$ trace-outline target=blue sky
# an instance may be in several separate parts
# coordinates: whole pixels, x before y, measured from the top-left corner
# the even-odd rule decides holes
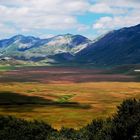
[[[70,33],[73,34],[80,34],[88,37],[93,39],[110,31],[115,29],[119,29],[119,28],[132,26],[140,23],[140,0],[0,0],[0,38],[6,38],[18,34],[38,36],[42,38],[46,38],[54,36],[54,35]]]

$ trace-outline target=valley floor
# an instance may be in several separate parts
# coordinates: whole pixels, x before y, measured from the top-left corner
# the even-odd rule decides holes
[[[95,69],[82,68],[60,67],[26,67],[24,68],[17,68],[10,71],[1,72],[0,81],[0,115],[11,115],[29,120],[36,119],[45,121],[50,124],[56,128],[67,127],[79,128],[85,125],[91,121],[96,118],[102,118],[110,116],[116,111],[116,105],[119,105],[124,99],[129,98],[135,98],[140,99],[140,84],[133,75],[115,74],[110,74],[105,71],[107,70]]]

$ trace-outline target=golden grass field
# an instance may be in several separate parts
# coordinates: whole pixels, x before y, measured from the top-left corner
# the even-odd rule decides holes
[[[127,82],[117,81],[109,81],[111,80],[105,81],[106,80],[100,81],[93,81],[75,82],[69,81],[69,79],[60,81],[55,81],[50,79],[51,82],[41,82],[35,81],[31,82],[27,81],[17,82],[18,81],[2,82],[1,80],[0,87],[0,115],[12,115],[29,120],[33,120],[33,119],[45,121],[50,124],[54,127],[58,129],[62,127],[62,126],[67,127],[72,127],[77,129],[89,123],[94,119],[98,118],[102,118],[110,116],[116,112],[116,106],[120,104],[123,99],[130,98],[135,98],[140,99],[140,83],[132,81]],[[26,75],[29,79],[32,75]],[[9,77],[14,75],[10,73]],[[1,74],[2,77],[6,75]],[[68,74],[70,75],[70,71]],[[60,74],[56,76],[60,76]]]

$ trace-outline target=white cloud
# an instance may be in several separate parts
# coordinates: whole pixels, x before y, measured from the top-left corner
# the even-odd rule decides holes
[[[5,37],[13,35],[16,31],[15,29],[5,25],[5,24],[0,23],[0,38],[4,38],[2,37],[7,38]]]
[[[95,29],[99,32],[97,33],[103,34],[101,33],[107,32],[111,30],[117,29],[118,28],[127,27],[139,24],[140,22],[140,18],[139,14],[137,15],[135,15],[134,13],[129,16],[124,16],[126,17],[122,16],[108,17],[103,17],[98,20],[94,25],[93,23],[93,29]]]
[[[129,11],[125,8],[117,7],[108,5],[107,3],[99,3],[92,5],[89,10],[91,12],[95,13],[99,13],[114,14],[124,14],[128,12]]]
[[[59,32],[66,30],[74,30],[81,33],[88,31],[90,32],[91,35],[91,30],[89,30],[92,26],[94,30],[97,30],[97,32],[106,31],[121,27],[128,26],[140,23],[140,0],[66,0],[11,0],[0,0],[0,23],[4,26],[0,34],[4,36],[11,34],[20,33],[26,33],[28,34],[33,33],[37,33],[42,30],[53,30]],[[102,17],[96,21],[93,21],[93,25],[83,23],[79,21],[77,17],[82,15],[87,16],[85,15],[89,13],[95,15],[99,13],[101,14],[108,14],[104,17]]]
[[[89,3],[85,0],[73,0],[69,1],[63,0],[9,0],[11,1],[7,0],[1,0],[0,2],[2,5],[18,7],[22,7],[23,6],[28,7],[32,9],[37,12],[46,11],[48,13],[56,13],[56,12],[60,14],[61,12],[61,14],[74,12],[85,11],[87,8],[88,10]]]
[[[96,0],[98,1],[91,3],[94,4],[98,4],[96,3],[100,4],[103,3],[109,5],[107,6],[112,7],[127,8],[140,8],[140,1],[138,0]]]
[[[111,14],[115,15],[116,13],[116,15],[121,14],[128,14],[130,11],[135,9],[136,10],[140,10],[140,1],[138,0],[113,0],[115,1],[111,0],[100,0],[92,2],[92,4],[89,10],[91,12],[96,13]]]
[[[85,13],[88,10],[89,4],[86,0],[73,0],[69,1],[61,0],[9,0],[1,0],[0,3],[0,23],[2,23],[6,25],[5,23],[11,24],[14,31],[15,30],[20,30],[22,34],[22,32],[28,32],[37,30],[42,29],[47,30],[45,29],[54,30],[59,30],[74,29],[78,31],[80,28],[84,28],[86,26],[83,24],[78,22],[77,18],[77,14],[78,15]]]
[[[119,28],[132,26],[138,24],[140,24],[140,1],[138,0],[118,0],[114,1],[110,0],[99,0],[96,4],[91,7],[90,11],[91,11],[95,13],[105,13],[113,15],[111,16],[106,16],[102,17],[96,21],[94,21],[93,26],[92,26],[94,30],[96,30],[98,34],[102,34],[107,32],[111,30],[117,29]]]
[[[46,38],[50,38],[56,36],[53,34],[46,34],[48,35],[44,34],[41,34],[39,37],[43,39]]]

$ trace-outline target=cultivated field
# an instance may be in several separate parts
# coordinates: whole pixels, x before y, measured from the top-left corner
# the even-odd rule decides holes
[[[24,68],[18,68],[10,70],[1,72],[0,81],[0,115],[13,115],[27,119],[37,119],[45,121],[51,124],[56,128],[65,127],[70,127],[79,128],[85,125],[95,118],[100,118],[110,116],[114,113],[117,105],[119,105],[122,100],[128,98],[140,98],[140,84],[133,75],[115,74],[107,74],[106,70],[96,69],[82,68],[60,67],[28,67]]]

